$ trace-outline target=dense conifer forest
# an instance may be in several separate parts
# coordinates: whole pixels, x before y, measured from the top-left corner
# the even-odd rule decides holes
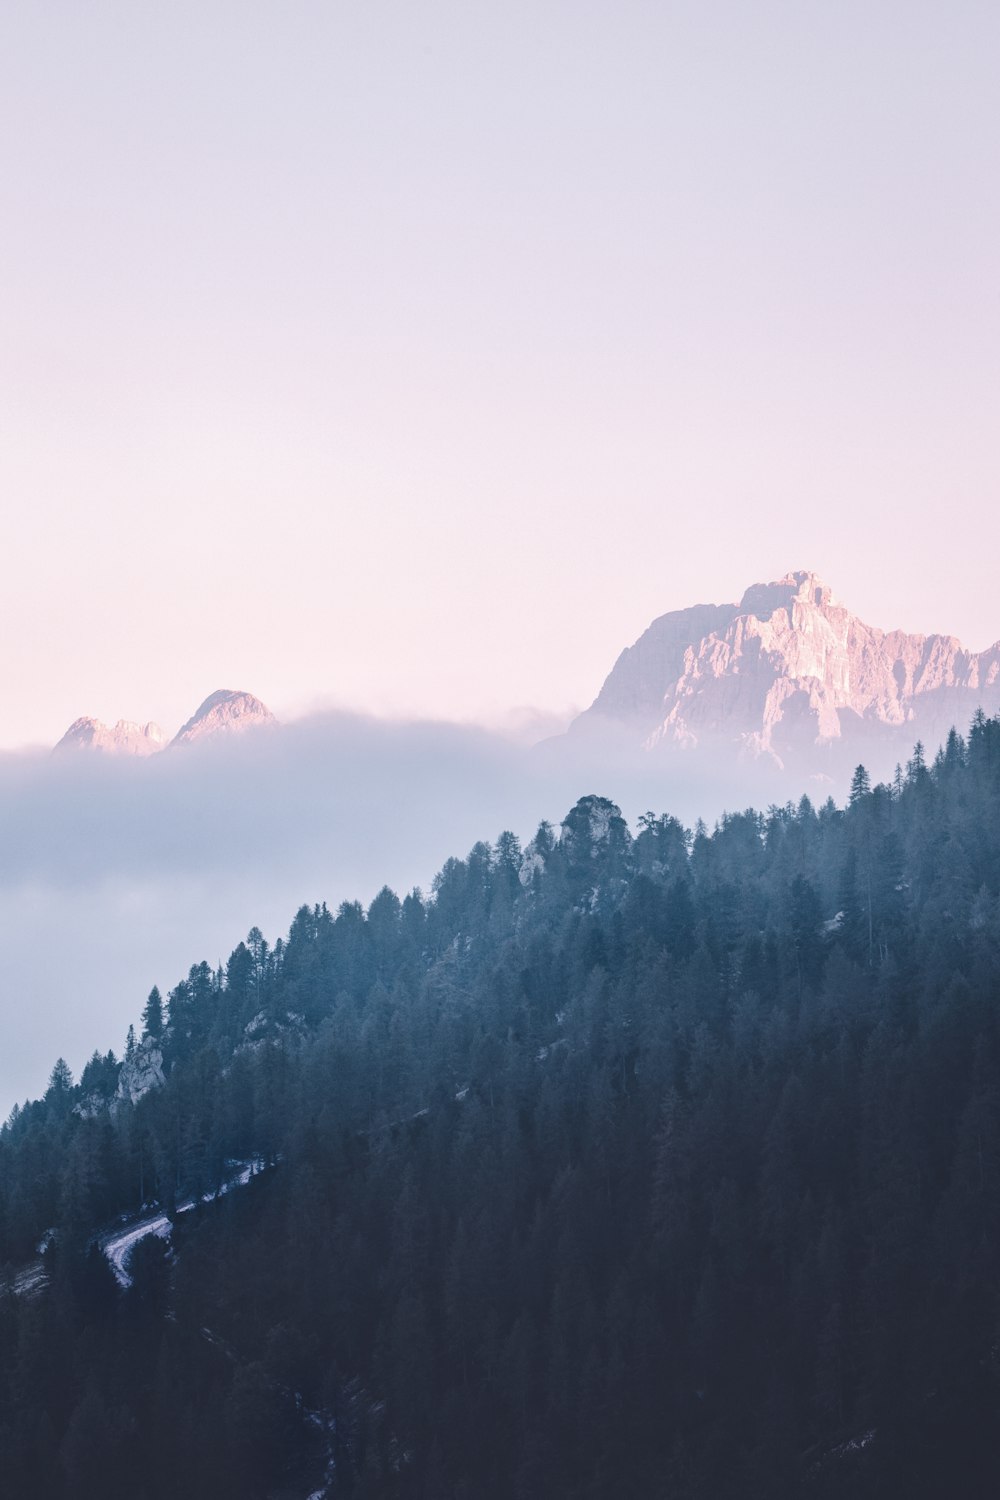
[[[632,835],[612,802],[584,796],[557,830],[544,824],[524,848],[511,832],[446,863],[428,896],[382,891],[369,906],[303,908],[273,948],[255,928],[219,972],[201,963],[163,999],[154,991],[121,1059],[95,1054],[77,1083],[59,1061],[45,1097],[14,1111],[0,1135],[0,1482],[4,1495],[149,1500],[329,1496],[399,1500],[688,1500],[995,1495],[1000,1468],[1000,720],[980,716],[927,764],[919,747],[892,785],[871,786],[859,767],[847,806],[795,804],[725,816],[712,831],[649,813]],[[121,1287],[97,1241],[116,1218],[154,1204],[176,1218],[172,1240],[140,1239]],[[238,1163],[259,1163],[249,1184],[213,1198]],[[132,1098],[122,1081],[157,1072],[166,1080]]]

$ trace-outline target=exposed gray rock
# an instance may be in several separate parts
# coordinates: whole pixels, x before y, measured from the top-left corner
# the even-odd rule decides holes
[[[112,1108],[120,1107],[127,1102],[134,1106],[145,1094],[164,1084],[163,1063],[163,1053],[153,1037],[145,1037],[137,1045],[131,1056],[126,1056],[121,1067],[116,1095]]]
[[[90,1093],[73,1106],[73,1113],[83,1119],[91,1119],[96,1118],[105,1113],[109,1107],[107,1098],[98,1093]]]

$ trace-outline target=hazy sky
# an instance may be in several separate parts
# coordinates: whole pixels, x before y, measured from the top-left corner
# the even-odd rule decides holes
[[[0,9],[0,493],[4,502],[0,745],[55,739],[77,713],[157,719],[173,730],[215,686],[248,687],[286,716],[323,701],[387,712],[486,718],[519,703],[554,708],[589,702],[620,648],[666,608],[738,596],[750,581],[812,567],[873,624],[954,631],[978,649],[1000,636],[996,573],[1000,360],[1000,9],[976,3],[655,0],[347,3],[38,0]]]

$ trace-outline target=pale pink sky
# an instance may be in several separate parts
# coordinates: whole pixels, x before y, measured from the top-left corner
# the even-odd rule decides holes
[[[590,701],[615,656],[656,614],[700,600],[736,598],[750,582],[810,567],[872,624],[954,632],[978,649],[999,636],[1000,160],[1000,11],[980,3],[552,3],[221,3],[42,3],[0,15],[0,488],[4,515],[0,617],[0,746],[54,740],[78,713],[157,720],[173,730],[214,687],[248,687],[286,716],[324,700],[390,713],[492,718],[521,703],[557,709]]]

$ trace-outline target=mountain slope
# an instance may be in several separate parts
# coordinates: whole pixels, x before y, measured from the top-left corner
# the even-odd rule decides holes
[[[13,1264],[15,1297],[0,1296],[0,1442],[5,1493],[59,1500],[217,1500],[217,1496],[421,1500],[442,1496],[815,1500],[993,1498],[1000,1473],[997,1247],[1000,1186],[1000,719],[979,721],[929,766],[913,765],[897,789],[858,790],[845,810],[802,802],[725,817],[711,834],[648,813],[633,836],[612,802],[590,794],[523,848],[510,831],[443,866],[430,898],[383,889],[368,906],[303,907],[273,948],[255,928],[218,969],[199,963],[142,1020],[164,1062],[163,1080],[133,1101],[114,1055],[93,1055],[78,1085],[59,1061],[46,1094],[0,1126],[0,1262]],[[240,1160],[278,1165],[214,1202]]]

